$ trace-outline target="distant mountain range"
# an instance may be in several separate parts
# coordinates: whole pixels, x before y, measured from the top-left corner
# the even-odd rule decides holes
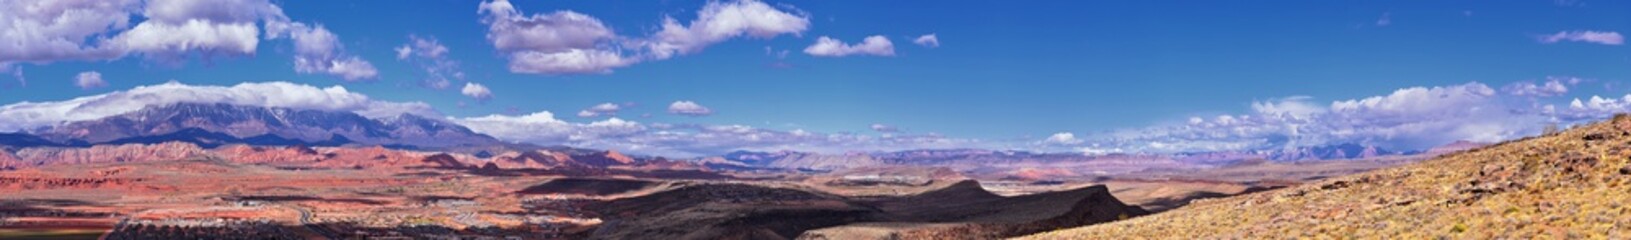
[[[1034,152],[972,149],[931,149],[868,153],[825,154],[790,151],[768,152],[738,151],[725,154],[720,159],[741,164],[766,167],[828,169],[852,166],[875,165],[944,165],[967,164],[1009,164],[1031,162],[1083,161],[1101,159],[1132,158],[1171,158],[1179,161],[1195,163],[1212,163],[1254,159],[1290,161],[1352,159],[1414,154],[1419,152],[1408,152],[1392,151],[1373,146],[1365,146],[1354,144],[1342,144],[1329,146],[1293,148],[1277,150],[1245,151],[1231,151],[1167,154],[1123,154],[1089,155],[1077,153],[1038,153]]]
[[[544,149],[580,155],[600,151],[562,147],[548,148],[525,144],[507,143],[448,121],[408,114],[382,118],[368,118],[351,112],[329,111],[201,103],[178,103],[153,106],[127,113],[94,120],[67,123],[23,133],[0,133],[0,145],[15,148],[42,147],[77,147],[139,143],[185,142],[208,148],[233,144],[289,146],[383,146],[387,148],[469,153],[480,158],[495,157],[498,153],[525,152]],[[1128,154],[1086,155],[1078,153],[1050,153],[973,149],[944,149],[862,153],[827,154],[789,151],[769,152],[738,151],[700,160],[715,167],[826,170],[876,166],[946,166],[965,170],[1037,168],[1068,165],[1096,171],[1131,171],[1158,167],[1222,165],[1245,160],[1301,161],[1310,160],[1352,159],[1424,153],[1419,151],[1394,151],[1373,146],[1354,144],[1339,144],[1326,146],[1247,151],[1229,151],[1171,154]],[[523,155],[502,157],[523,163],[544,164],[559,157]],[[1480,145],[1474,143],[1458,142],[1427,153],[1436,154]]]
[[[95,120],[73,122],[37,130],[31,134],[15,133],[0,136],[0,144],[24,147],[29,146],[84,146],[102,144],[152,143],[175,141],[188,142],[208,147],[230,144],[275,145],[340,146],[349,144],[386,146],[391,148],[440,150],[484,148],[510,145],[487,135],[476,133],[462,126],[446,121],[408,114],[378,119],[371,119],[349,112],[292,109],[288,108],[243,106],[225,104],[178,103],[149,107],[136,111]]]
[[[1174,156],[1192,161],[1198,161],[1202,162],[1209,161],[1252,159],[1259,159],[1279,161],[1337,160],[1342,159],[1357,159],[1396,155],[1409,155],[1422,153],[1422,151],[1395,151],[1375,146],[1346,143],[1332,145],[1261,150],[1243,151],[1227,151],[1184,153],[1174,154]]]
[[[1177,158],[1161,155],[1116,154],[1091,156],[1078,153],[1037,153],[1021,151],[1008,151],[973,149],[926,149],[888,152],[829,154],[789,151],[767,152],[739,151],[701,160],[703,164],[715,168],[739,167],[784,169],[810,171],[827,171],[864,168],[913,167],[945,167],[961,172],[979,175],[1011,175],[1023,171],[1032,171],[1040,169],[1069,169],[1073,172],[1100,173],[1123,173],[1147,170],[1154,168],[1188,168],[1208,165],[1205,163],[1186,163]]]
[[[24,133],[0,133],[0,146],[9,146],[22,148],[27,147],[50,146],[61,146],[65,144],[56,142],[36,136]]]
[[[1167,168],[1186,168],[1229,165],[1246,161],[1264,160],[1286,162],[1324,160],[1362,159],[1423,154],[1441,154],[1483,145],[1464,141],[1446,145],[1429,152],[1419,151],[1395,151],[1373,146],[1350,144],[1249,151],[1227,151],[1167,154],[1118,154],[1090,155],[1078,153],[1038,153],[1034,152],[974,149],[934,149],[865,153],[826,154],[790,151],[765,152],[739,151],[701,160],[706,164],[716,167],[751,167],[789,169],[816,171],[875,167],[908,166],[948,167],[965,172],[1003,174],[1011,174],[1021,170],[1031,172],[1069,169],[1107,173],[1128,172]]]

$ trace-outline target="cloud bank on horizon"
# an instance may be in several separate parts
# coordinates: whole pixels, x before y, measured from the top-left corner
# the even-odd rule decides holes
[[[1534,82],[1514,83],[1499,89],[1475,81],[1458,85],[1402,88],[1388,94],[1321,104],[1304,95],[1250,103],[1249,112],[1190,118],[1180,124],[1151,126],[1082,135],[1063,131],[1041,139],[991,140],[949,137],[932,133],[909,133],[890,125],[873,124],[868,127],[881,134],[819,133],[799,129],[781,130],[739,125],[644,123],[613,117],[599,121],[575,122],[559,119],[550,111],[513,115],[497,114],[475,117],[445,117],[425,103],[380,101],[337,85],[325,88],[286,82],[243,83],[232,86],[191,85],[174,82],[51,102],[25,102],[0,106],[0,131],[23,131],[75,121],[92,120],[170,103],[210,103],[352,112],[373,118],[412,114],[441,118],[507,141],[591,148],[614,149],[643,154],[674,156],[706,156],[738,150],[774,151],[779,150],[833,152],[963,148],[1010,149],[1040,151],[1078,151],[1091,154],[1122,153],[1167,153],[1213,151],[1243,151],[1353,143],[1408,149],[1421,149],[1460,140],[1494,142],[1535,134],[1548,125],[1568,125],[1606,118],[1616,113],[1631,111],[1631,94],[1619,97],[1562,98],[1567,85],[1585,82],[1580,78],[1550,77],[1541,85],[1558,85],[1545,95],[1534,94]],[[669,113],[700,116],[714,111],[698,104],[681,100],[670,104]],[[620,104],[604,103],[583,110],[591,116],[609,115],[621,110]]]
[[[1576,108],[1559,108],[1552,104],[1537,105],[1520,91],[1503,93],[1482,83],[1472,82],[1459,85],[1403,88],[1386,95],[1319,103],[1307,96],[1296,96],[1252,103],[1250,111],[1242,114],[1227,114],[1210,117],[1192,117],[1180,124],[1114,131],[1076,144],[1085,152],[1181,152],[1222,151],[1308,147],[1347,143],[1388,147],[1399,149],[1419,150],[1455,141],[1495,142],[1535,134],[1549,124],[1572,124],[1584,120],[1604,117],[1608,112],[1582,113],[1596,109]],[[1047,142],[1053,143],[1062,142],[1057,134]],[[1073,139],[1068,135],[1061,139]]]
[[[134,111],[147,107],[179,103],[220,103],[237,105],[351,112],[367,117],[376,118],[410,114],[434,117],[443,116],[429,105],[419,102],[391,102],[375,100],[361,93],[352,92],[341,86],[322,88],[308,85],[285,82],[243,83],[232,86],[189,85],[173,81],[162,84],[136,87],[128,90],[79,97],[61,101],[35,102],[23,102],[0,106],[0,131],[8,132],[23,131],[78,121],[93,120]]]

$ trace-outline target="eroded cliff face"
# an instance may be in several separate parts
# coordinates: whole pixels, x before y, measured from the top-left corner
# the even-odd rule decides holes
[[[87,147],[42,147],[28,148],[17,150],[14,155],[18,162],[17,168],[42,165],[67,164],[108,163],[154,161],[165,161],[185,159],[192,157],[202,156],[208,152],[204,149],[190,143],[172,142],[149,144],[103,145]]]
[[[258,146],[232,145],[211,150],[213,156],[237,163],[311,167],[318,168],[372,168],[449,167],[460,168],[472,165],[478,160],[466,155],[458,155],[388,149],[381,147],[318,147],[292,146]],[[435,161],[429,161],[433,156]]]
[[[17,169],[22,162],[15,154],[12,149],[4,147],[0,147],[0,169]]]
[[[571,156],[565,153],[543,150],[535,150],[532,151],[508,152],[492,157],[490,162],[499,168],[509,169],[520,168],[551,169],[566,166],[571,162]]]

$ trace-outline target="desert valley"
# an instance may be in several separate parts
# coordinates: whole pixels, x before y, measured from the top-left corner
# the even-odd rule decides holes
[[[4,134],[0,159],[0,188],[9,193],[0,197],[0,233],[15,237],[73,237],[114,239],[243,237],[248,238],[379,238],[670,239],[982,239],[1011,237],[1129,219],[1184,206],[1192,201],[1260,192],[1284,194],[1277,190],[1476,148],[1480,144],[1460,143],[1410,154],[1354,145],[1269,152],[1226,152],[1173,155],[1095,155],[979,150],[921,150],[833,155],[793,152],[735,152],[721,156],[686,159],[626,155],[616,151],[503,143],[454,124],[409,115],[375,120],[348,113],[226,105],[183,103],[153,107],[108,118],[62,125],[37,134]]]

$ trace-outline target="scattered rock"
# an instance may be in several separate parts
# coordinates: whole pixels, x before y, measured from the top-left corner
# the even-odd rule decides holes
[[[1337,181],[1324,185],[1321,186],[1320,189],[1325,190],[1329,190],[1338,189],[1346,187],[1350,185],[1350,183],[1346,181]]]
[[[1591,141],[1596,141],[1605,140],[1609,138],[1609,134],[1600,132],[1596,133],[1594,133],[1588,134],[1582,137],[1582,140]]]

